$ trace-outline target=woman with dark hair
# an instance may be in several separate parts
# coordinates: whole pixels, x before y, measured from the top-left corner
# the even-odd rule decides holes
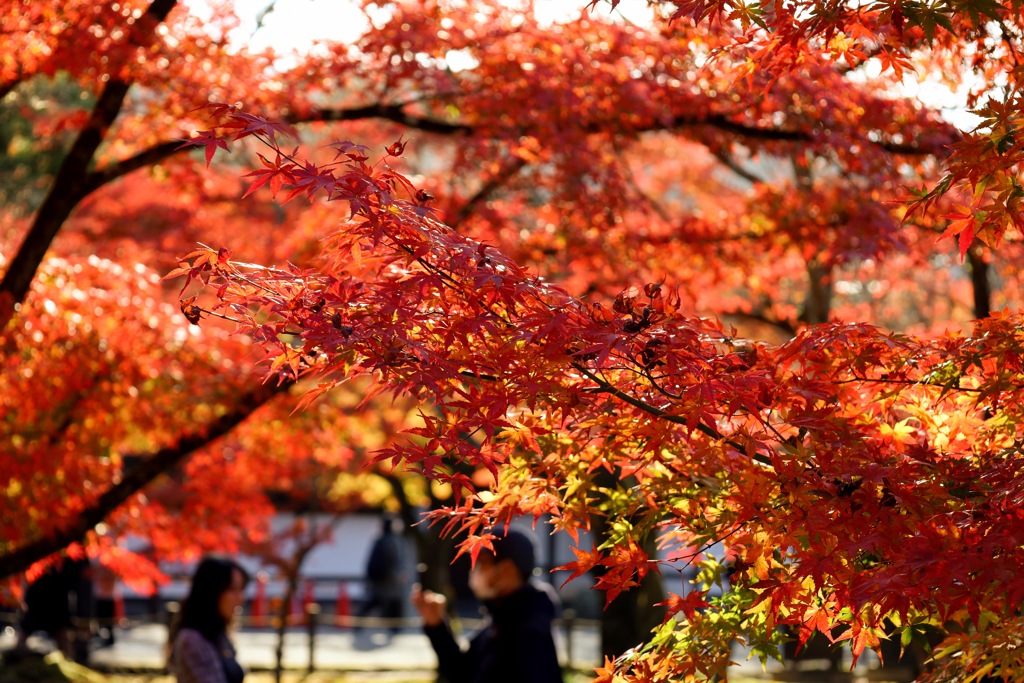
[[[243,600],[244,592],[249,576],[241,566],[227,558],[207,556],[201,561],[194,574],[190,591],[175,622],[170,629],[169,640],[171,648],[169,667],[179,683],[241,683],[245,672],[235,659],[235,650],[227,634],[228,628]]]

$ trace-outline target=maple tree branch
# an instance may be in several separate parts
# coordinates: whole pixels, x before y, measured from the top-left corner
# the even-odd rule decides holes
[[[634,192],[664,221],[669,222],[672,220],[667,210],[659,202],[644,191],[637,182],[635,175],[632,169],[627,167],[627,171],[625,175],[627,183]],[[619,145],[615,145],[616,152],[620,154],[625,153]]]
[[[241,274],[241,271],[236,269],[234,274],[237,279],[252,288],[252,289],[260,291],[269,296],[277,295],[276,291],[256,281],[251,278]],[[273,268],[269,271],[276,273],[280,272]],[[282,295],[280,303],[284,303]],[[232,263],[232,265],[237,265],[239,264]]]
[[[443,135],[472,134],[478,130],[469,124],[447,122],[433,118],[410,115],[405,110],[405,105],[377,103],[360,107],[341,109],[321,109],[305,114],[295,114],[285,117],[286,122],[295,125],[304,123],[356,121],[374,118],[388,120],[410,128]],[[652,123],[631,128],[624,131],[631,133],[651,132],[698,126],[708,126],[749,139],[784,142],[811,142],[815,137],[807,132],[750,126],[732,121],[725,115],[720,114],[701,118],[679,116],[666,123]],[[174,140],[157,144],[130,157],[108,165],[103,169],[89,174],[85,186],[87,195],[107,183],[133,171],[158,162],[173,155],[179,150],[182,140]],[[905,143],[879,142],[874,144],[891,153],[914,155],[944,154],[943,150],[928,149]],[[729,168],[751,182],[764,181],[734,164],[727,163],[721,154],[715,154]],[[589,132],[595,133],[604,131],[606,127],[595,125],[586,127]],[[509,175],[516,173],[527,162],[523,161]]]
[[[14,311],[13,305],[23,300],[41,261],[57,233],[76,206],[87,196],[106,184],[136,170],[158,163],[181,150],[181,140],[165,141],[91,173],[86,170],[103,137],[120,110],[130,84],[112,79],[101,94],[89,123],[80,133],[58,172],[50,191],[36,215],[33,225],[0,284],[0,329],[6,326]],[[451,123],[430,118],[413,116],[405,112],[403,104],[378,104],[349,109],[321,109],[308,114],[286,117],[288,123],[331,122],[381,118],[412,128],[438,134],[472,134],[477,130],[466,124]],[[747,138],[774,141],[809,142],[814,138],[806,132],[756,128],[731,121],[724,115],[713,115],[705,118],[677,117],[667,124],[655,124],[637,127],[628,132],[647,132],[694,126],[709,126]],[[465,220],[467,213],[527,163],[521,160],[487,183],[456,215],[455,226]],[[938,154],[939,151],[922,149],[910,144],[875,143],[887,151],[904,154]],[[760,180],[717,153],[718,158],[736,173],[753,182]],[[169,13],[176,0],[156,0],[149,10],[163,4]],[[594,133],[600,129],[592,126]]]
[[[293,124],[320,122],[333,122],[362,120],[370,118],[379,118],[396,122],[408,127],[439,134],[455,134],[461,132],[473,132],[470,127],[459,124],[452,124],[433,119],[412,116],[405,113],[402,105],[391,105],[377,104],[351,109],[330,109],[318,110],[306,115],[295,115],[284,118],[288,123]],[[145,149],[130,157],[108,164],[104,168],[87,174],[86,179],[83,184],[85,191],[81,198],[110,182],[139,169],[155,164],[188,149],[182,149],[182,144],[188,140],[177,139],[162,142]]]
[[[334,110],[328,109],[318,110],[309,115],[287,117],[286,122],[293,123],[343,121],[371,118],[379,118],[392,121],[408,127],[439,134],[474,134],[478,129],[468,124],[447,122],[431,118],[413,116],[405,112],[404,104],[377,104],[358,108]],[[812,142],[816,139],[814,135],[805,131],[774,128],[762,128],[732,121],[727,114],[713,114],[702,117],[679,115],[666,122],[658,121],[622,129],[626,133],[652,132],[699,126],[707,126],[748,139],[781,142]],[[946,150],[920,147],[913,144],[882,141],[872,143],[890,153],[913,155],[944,155]],[[584,127],[585,131],[592,133],[604,132],[608,129],[606,125],[594,123]]]
[[[723,150],[715,150],[712,153],[720,162],[735,174],[753,184],[761,184],[766,181],[759,176],[745,169],[738,163],[734,157]]]
[[[110,77],[100,94],[86,124],[79,133],[61,164],[46,197],[36,214],[28,233],[12,259],[0,285],[0,330],[4,330],[16,311],[16,305],[25,299],[39,266],[58,232],[79,202],[89,193],[85,185],[89,167],[98,149],[121,110],[132,82]],[[154,0],[140,20],[141,24],[150,23],[154,29],[166,19],[178,0]]]
[[[669,391],[660,384],[657,379],[652,376],[647,370],[634,371],[649,382],[652,387],[667,398],[674,401],[678,401],[682,400],[682,394],[674,394]]]
[[[1003,42],[1010,54],[1015,68],[1020,68],[1020,60],[1018,46],[1020,43],[1020,36],[1014,36],[1004,20],[1000,19],[997,23],[1000,28],[1000,34]]]
[[[693,547],[692,552],[671,558],[650,560],[657,564],[668,564],[672,569],[681,573],[685,569],[691,566],[694,560],[699,556],[709,551],[715,546],[725,541],[743,529],[742,525],[734,524],[731,530],[721,536],[712,537],[701,546]],[[685,560],[682,567],[675,567],[676,563],[681,560]]]
[[[713,115],[704,120],[693,120],[682,117],[676,118],[676,126],[681,127],[700,125],[708,125],[724,132],[731,133],[744,138],[756,140],[786,142],[814,142],[817,137],[812,134],[804,131],[769,128],[762,128],[734,122],[724,115]],[[909,143],[897,143],[890,141],[869,141],[874,145],[889,153],[914,156],[923,155],[946,156],[949,152],[945,147],[933,148],[923,147]]]
[[[743,311],[734,309],[732,310],[725,310],[719,313],[719,317],[731,317],[742,318],[766,324],[776,328],[790,336],[794,336],[797,332],[797,327],[789,321],[770,317],[764,314],[753,311]]]
[[[609,394],[653,416],[675,424],[691,428],[687,419],[667,412],[649,404],[625,392],[591,372],[577,362],[570,365],[593,382],[598,385],[598,391]],[[742,453],[746,452],[745,446],[726,436],[717,430],[705,424],[699,422],[695,425],[697,430],[714,439],[719,440],[731,446]],[[752,459],[764,465],[771,466],[771,461],[763,455],[755,454]]]
[[[889,378],[873,378],[851,375],[849,380],[832,380],[834,384],[839,385],[862,383],[905,386],[910,387],[928,386],[935,388],[940,388],[947,392],[955,391],[970,394],[982,394],[986,389],[960,386],[959,379],[955,387],[952,383],[944,383],[925,380],[905,380]],[[1024,385],[1007,385],[1011,390],[1018,391],[1024,389]]]
[[[0,311],[0,329],[5,328],[14,311],[14,304],[23,301],[39,266],[57,233],[81,199],[86,196],[84,181],[88,167],[106,132],[119,113],[130,86],[126,81],[111,79],[101,93],[86,125],[80,132],[61,164],[49,192],[37,212],[29,230],[0,283],[0,297],[7,299]]]
[[[382,119],[427,132],[449,135],[474,133],[475,129],[471,126],[459,123],[451,123],[431,118],[414,116],[407,113],[403,105],[378,103],[349,109],[319,109],[308,114],[287,116],[284,121],[293,124],[316,122],[332,122],[351,121],[372,118]]]
[[[482,381],[497,382],[499,379],[497,375],[487,374],[483,374],[478,372],[467,370],[461,370],[458,374],[463,377],[475,379]]]
[[[155,479],[196,451],[228,433],[244,421],[257,409],[274,397],[285,392],[294,384],[293,380],[284,378],[275,385],[264,384],[243,396],[233,410],[208,424],[206,428],[181,437],[175,445],[166,447],[154,453],[140,456],[141,462],[125,472],[120,480],[95,499],[93,503],[79,513],[74,521],[52,534],[32,541],[0,556],[0,578],[6,578],[25,571],[34,563],[81,540],[111,513]]]
[[[173,140],[157,144],[132,156],[113,163],[108,164],[101,169],[92,172],[87,175],[84,184],[86,194],[90,194],[106,184],[136,170],[154,165],[173,155],[182,146],[183,140]]]
[[[468,300],[473,300],[487,313],[509,328],[513,327],[512,322],[501,314],[493,310],[490,305],[474,298],[464,290],[463,285],[447,270],[428,261],[423,256],[417,256],[415,250],[385,229],[381,230],[394,244],[395,248],[413,257],[414,261],[423,267],[425,271],[438,277],[443,285],[448,287],[461,294]],[[513,310],[512,315],[516,315]]]
[[[460,208],[449,225],[455,229],[470,216],[478,204],[486,200],[525,166],[527,162],[520,157],[515,157],[511,162],[501,168],[499,172],[490,179],[471,197]]]

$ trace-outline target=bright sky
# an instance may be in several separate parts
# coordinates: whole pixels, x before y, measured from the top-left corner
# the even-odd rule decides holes
[[[272,46],[280,52],[300,47],[312,40],[330,40],[349,41],[359,36],[366,28],[365,22],[353,3],[342,0],[278,0],[273,10],[265,16],[263,26],[249,42],[254,49]],[[236,0],[236,11],[243,20],[242,30],[246,40],[255,28],[257,16],[270,4],[269,0]]]

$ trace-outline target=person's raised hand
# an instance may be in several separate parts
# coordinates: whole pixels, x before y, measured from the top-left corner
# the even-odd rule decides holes
[[[447,600],[443,595],[427,590],[423,590],[419,584],[413,586],[411,597],[411,601],[413,605],[417,610],[426,626],[435,626],[441,623],[445,617]]]

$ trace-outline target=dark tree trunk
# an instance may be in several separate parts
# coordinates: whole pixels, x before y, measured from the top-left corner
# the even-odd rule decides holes
[[[451,539],[441,538],[435,529],[420,523],[420,519],[416,515],[416,511],[405,494],[400,477],[391,474],[382,474],[390,483],[400,508],[399,514],[403,523],[405,536],[413,541],[416,550],[417,580],[423,589],[445,594],[451,596],[449,565],[453,546]],[[431,496],[432,508],[437,509],[442,504]]]
[[[983,319],[990,316],[991,310],[992,289],[990,275],[991,266],[986,258],[982,247],[972,244],[967,253],[967,259],[970,266],[970,273],[973,289],[974,319]]]
[[[276,625],[275,667],[274,671],[275,683],[281,683],[283,672],[284,643],[290,614],[291,606],[297,592],[299,578],[298,569],[301,563],[301,559],[295,566],[294,571],[290,571],[286,579],[286,590],[278,614],[278,621]]]
[[[822,264],[815,258],[808,262],[807,266],[808,280],[808,290],[804,308],[799,320],[811,325],[826,323],[830,318],[832,296],[833,292],[832,273],[830,268]]]
[[[665,615],[664,608],[654,606],[665,599],[661,576],[654,572],[649,572],[636,588],[620,593],[605,609],[601,618],[601,647],[602,655],[612,658],[618,657],[630,649],[648,640],[652,629],[662,623]],[[604,537],[605,529],[600,518],[595,518],[594,532],[600,538]],[[644,547],[650,554],[654,553],[653,542],[646,542]]]
[[[664,600],[664,591],[660,575],[649,571],[638,587],[622,592],[605,608],[601,618],[601,650],[603,655],[613,659],[649,639],[651,630],[664,621],[665,609],[654,605]],[[594,515],[591,519],[593,533],[599,546],[607,538],[609,529],[604,516]],[[602,471],[595,484],[602,487],[612,487],[619,483],[613,474]],[[650,556],[655,556],[655,538],[649,537],[638,540]]]

